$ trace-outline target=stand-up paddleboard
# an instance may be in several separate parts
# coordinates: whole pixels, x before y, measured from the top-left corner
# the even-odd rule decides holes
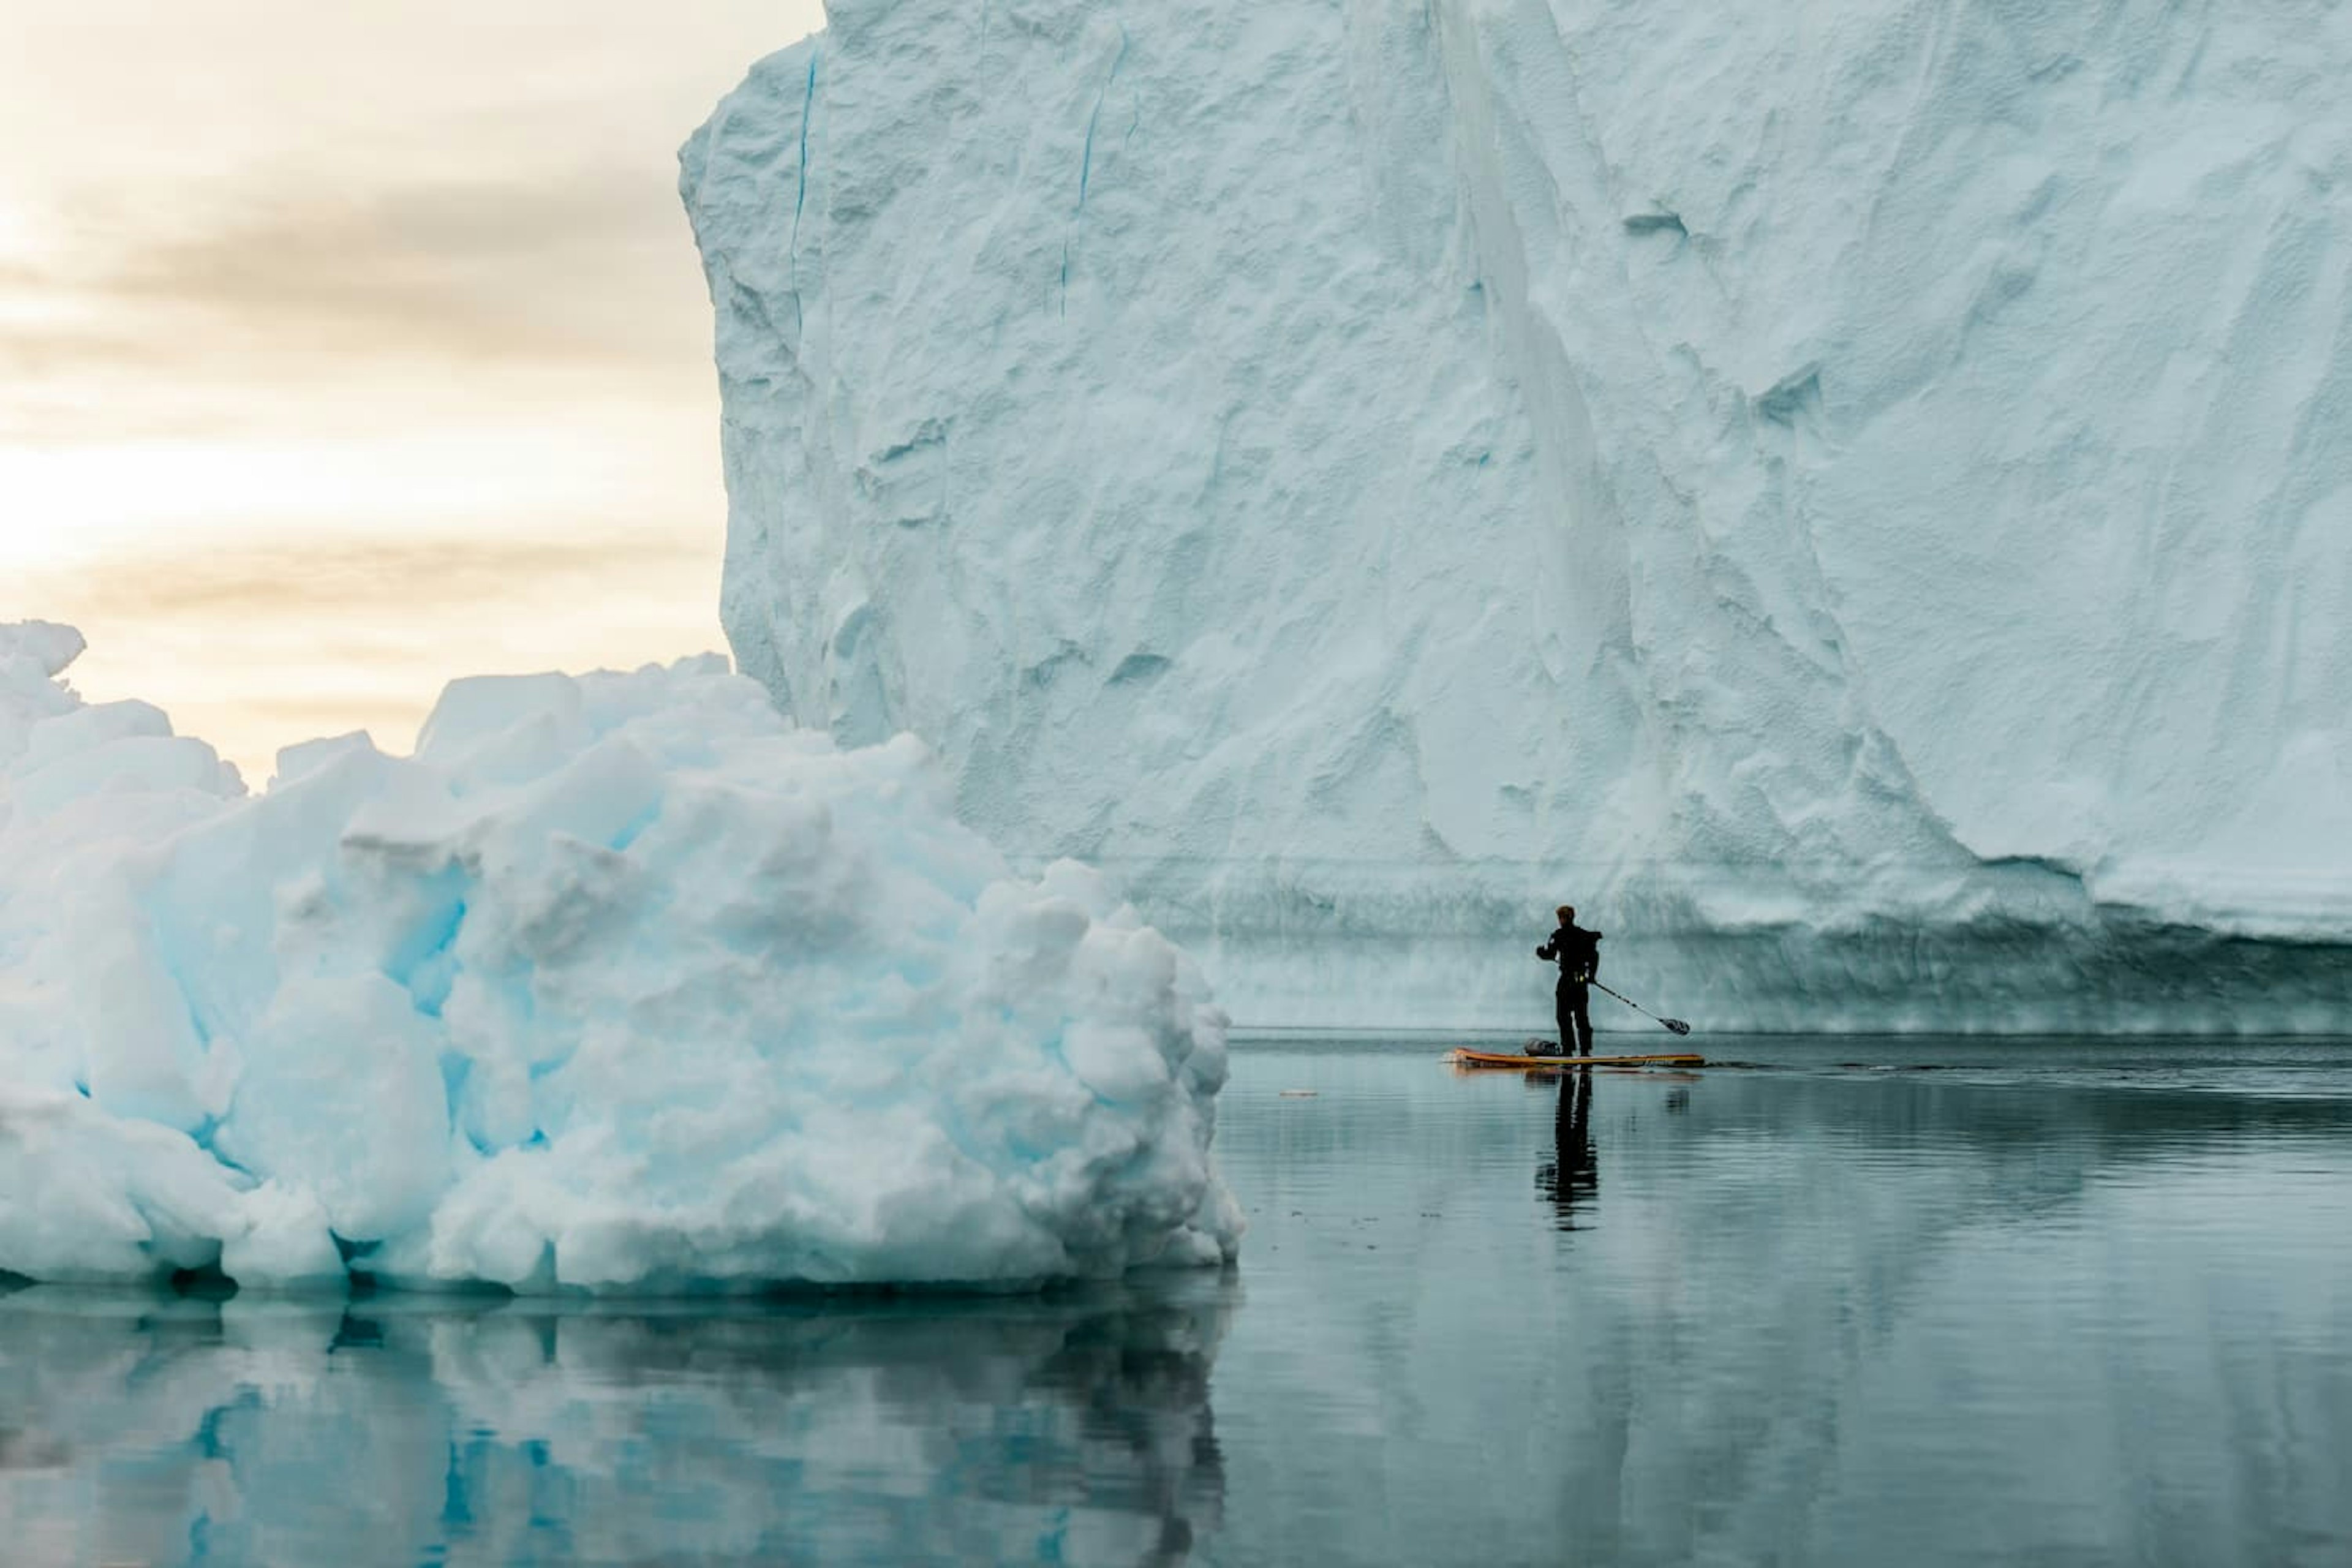
[[[1460,1068],[1552,1069],[1597,1066],[1637,1066],[1649,1065],[1691,1067],[1705,1066],[1703,1055],[1685,1053],[1576,1057],[1486,1052],[1463,1047],[1448,1052],[1444,1059]]]

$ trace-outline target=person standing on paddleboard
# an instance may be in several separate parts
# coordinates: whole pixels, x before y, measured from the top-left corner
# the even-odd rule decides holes
[[[1559,971],[1556,989],[1556,1021],[1562,1055],[1591,1056],[1593,1034],[1589,1018],[1589,984],[1597,977],[1600,933],[1576,926],[1573,906],[1559,906],[1556,911],[1559,924],[1548,941],[1535,951],[1539,960],[1557,962]]]

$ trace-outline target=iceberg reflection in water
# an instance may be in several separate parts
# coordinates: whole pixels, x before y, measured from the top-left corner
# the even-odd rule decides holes
[[[717,1306],[708,1302],[564,1308],[535,1301],[384,1296],[356,1301],[98,1295],[42,1286],[0,1296],[0,1515],[12,1522],[4,1558],[41,1563],[285,1563],[314,1561],[474,1563],[659,1561],[1171,1562],[1219,1521],[1225,1482],[1209,1402],[1209,1369],[1239,1289],[1213,1274],[1056,1298]]]

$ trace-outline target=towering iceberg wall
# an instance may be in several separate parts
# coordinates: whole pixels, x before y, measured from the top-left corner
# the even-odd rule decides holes
[[[1603,975],[1713,1026],[2168,1028],[2352,1027],[2352,12],[2328,5],[1660,5],[1297,0],[1120,9],[1082,0],[835,0],[825,33],[761,62],[684,148],[682,187],[712,282],[732,516],[723,614],[740,659],[798,718],[859,743],[909,727],[942,750],[964,817],[1027,861],[1076,853],[1118,871],[1150,917],[1202,953],[1245,1023],[1538,1020],[1548,987],[1527,952],[1563,899],[1611,933]]]

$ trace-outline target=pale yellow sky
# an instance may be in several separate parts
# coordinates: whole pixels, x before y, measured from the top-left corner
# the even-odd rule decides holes
[[[479,671],[622,666],[724,647],[715,616],[724,526],[709,304],[676,189],[675,148],[754,60],[823,25],[819,0],[706,0],[678,8],[630,0],[422,0],[335,7],[306,0],[220,0],[177,8],[142,0],[9,0],[0,22],[0,622],[36,616],[80,626],[92,645],[72,677],[88,698],[144,697],[264,782],[278,745],[360,727],[403,750],[443,681]]]

